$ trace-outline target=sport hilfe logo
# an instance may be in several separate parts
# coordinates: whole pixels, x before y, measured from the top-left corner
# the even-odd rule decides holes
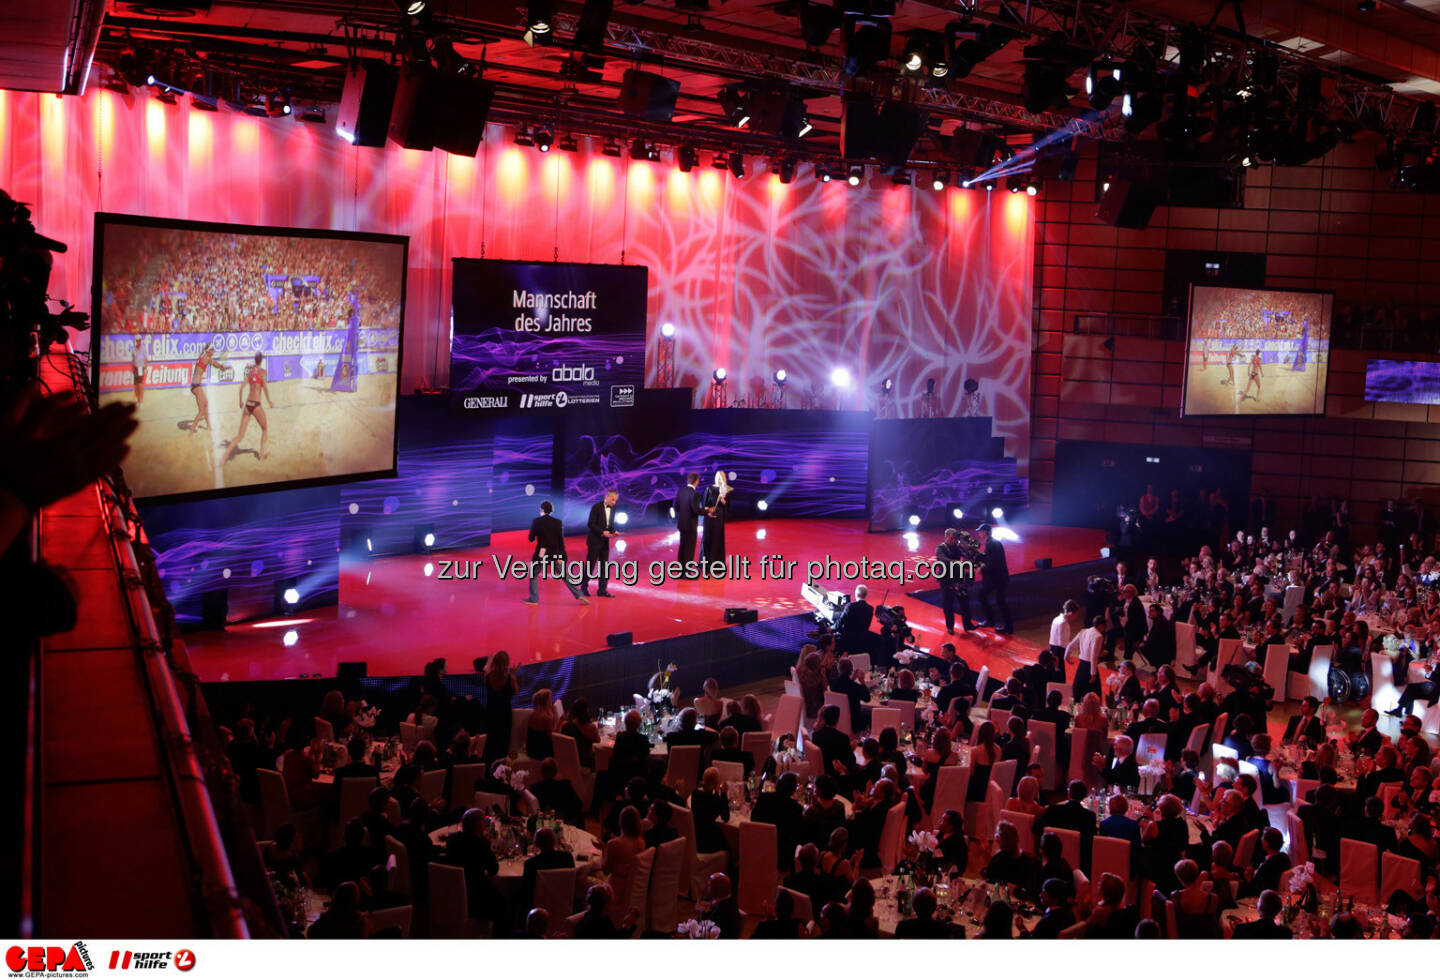
[[[9,946],[5,958],[6,966],[12,976],[39,976],[52,975],[78,977],[86,976],[94,967],[84,942],[77,941],[67,948],[60,946]]]
[[[191,950],[183,948],[174,952],[139,952],[127,950],[116,950],[111,953],[109,964],[110,970],[159,970],[166,969],[173,965],[176,970],[187,971],[194,967],[195,957]]]

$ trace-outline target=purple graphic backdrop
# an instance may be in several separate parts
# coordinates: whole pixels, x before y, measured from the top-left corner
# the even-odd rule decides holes
[[[1370,359],[1367,365],[1365,384],[1365,400],[1370,401],[1396,402],[1416,404],[1440,404],[1440,362]]]

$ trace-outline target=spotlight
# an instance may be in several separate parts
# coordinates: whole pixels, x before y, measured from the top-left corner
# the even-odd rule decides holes
[[[788,376],[786,371],[782,368],[775,371],[774,374],[774,382],[778,385],[783,385],[786,383]]]
[[[995,520],[1002,520],[1004,517],[1004,513],[1002,508],[997,506],[991,510],[991,517]]]
[[[912,34],[904,47],[901,57],[901,63],[904,70],[913,73],[920,73],[925,68],[925,56],[927,44],[925,38],[917,34]]]
[[[662,336],[666,338],[673,338],[676,332],[675,324],[667,322],[661,325]]]
[[[285,647],[293,647],[298,641],[298,631],[291,629],[283,633],[282,642]]]
[[[1013,175],[1007,178],[1006,185],[1008,191],[1013,194],[1019,192],[1024,189],[1025,183],[1024,179],[1018,175]]]
[[[1092,62],[1087,73],[1085,81],[1085,90],[1089,104],[1096,111],[1104,110],[1110,106],[1116,96],[1121,94],[1123,69],[1107,59]]]
[[[779,160],[776,166],[776,172],[779,179],[782,184],[790,184],[794,178],[796,167],[796,161],[792,158],[786,158]]]
[[[617,511],[614,516],[615,524],[623,526],[628,524],[628,512],[621,511]]]
[[[728,154],[721,152],[717,152],[712,162],[713,168],[717,170],[726,170],[729,166],[729,159]]]
[[[413,525],[412,534],[412,540],[413,550],[418,553],[427,553],[434,548],[436,542],[435,525],[431,523]]]
[[[816,179],[823,183],[828,183],[833,179],[828,165],[821,163],[814,164],[814,174]]]
[[[740,152],[735,150],[730,156],[728,163],[728,168],[733,177],[737,179],[742,179],[745,175],[744,155]]]
[[[285,603],[292,606],[298,604],[300,597],[298,589],[292,587],[284,590],[283,597]]]
[[[394,0],[394,4],[396,8],[408,16],[413,17],[417,16],[424,12],[427,6],[426,0]]]
[[[750,121],[751,115],[746,94],[740,86],[732,84],[722,87],[717,94],[717,100],[729,124],[737,128],[745,128]]]
[[[295,576],[280,581],[275,584],[274,599],[274,607],[276,612],[282,615],[292,614],[301,601],[301,594],[298,588],[299,580]]]
[[[756,509],[763,512],[768,510],[768,500],[762,499],[756,502]]]
[[[566,135],[559,140],[558,147],[561,151],[570,152],[578,152],[578,143],[573,135]]]
[[[513,137],[513,141],[516,145],[523,146],[534,146],[535,142],[532,133],[527,129],[517,129]]]
[[[921,518],[919,514],[912,513],[907,518],[907,523],[912,527],[918,527],[921,522]]]
[[[808,117],[802,117],[799,128],[796,134],[797,139],[804,137],[814,129],[813,125]]]
[[[957,520],[962,520],[964,517],[964,513],[963,509],[959,507],[952,508],[952,516]]]
[[[843,367],[835,367],[830,374],[830,380],[832,385],[838,388],[849,388],[851,384],[851,376],[849,370]]]
[[[527,9],[527,16],[526,20],[527,30],[526,40],[530,43],[548,43],[555,10],[553,0],[530,0]]]
[[[602,155],[618,158],[622,156],[622,149],[618,140],[611,139],[607,139],[602,146]]]
[[[949,181],[949,177],[947,173],[943,171],[937,171],[934,176],[932,182],[932,188],[936,191],[943,191],[948,185]]]
[[[535,147],[542,152],[549,152],[552,144],[553,134],[547,129],[541,128],[534,131],[533,136]]]
[[[725,368],[719,367],[714,370],[712,375],[713,379],[716,383],[722,383],[726,381],[727,377],[727,372]]]
[[[912,178],[910,172],[901,170],[891,174],[891,181],[894,186],[908,186],[912,184]]]
[[[698,154],[695,148],[688,144],[683,144],[677,148],[676,155],[677,165],[680,170],[687,173],[693,169],[698,162]]]
[[[1356,7],[1357,11],[1361,13],[1369,13],[1374,12],[1377,8],[1376,0],[1358,0]]]
[[[980,185],[983,190],[987,192],[991,192],[995,190],[997,185],[995,178],[991,177],[982,181]]]
[[[767,536],[767,532],[765,528],[761,528],[756,530],[756,540],[765,540]]]
[[[1025,192],[1032,197],[1037,196],[1039,189],[1039,184],[1033,177],[1026,181]]]
[[[893,389],[893,379],[889,378],[885,378],[882,384],[882,391],[889,394]]]
[[[431,577],[434,572],[434,564],[430,562],[426,562],[424,565],[422,570],[425,577]]]
[[[649,147],[645,140],[638,138],[631,141],[629,153],[631,160],[644,160],[649,158]]]
[[[859,186],[864,176],[865,171],[863,165],[857,165],[849,168],[847,180],[851,187]]]
[[[427,547],[433,547],[435,543],[435,535],[432,533],[427,533],[423,539],[424,545]]]

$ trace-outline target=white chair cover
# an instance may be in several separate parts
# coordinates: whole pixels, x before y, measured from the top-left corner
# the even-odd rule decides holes
[[[283,776],[279,771],[261,768],[256,770],[261,798],[261,828],[259,836],[265,839],[273,839],[275,831],[280,826],[294,823],[287,789]]]
[[[840,692],[829,691],[825,693],[825,706],[837,706],[839,713],[839,719],[837,729],[848,735],[853,735],[854,731],[850,708],[850,701],[848,695]]]
[[[1016,783],[1016,775],[1018,768],[1018,760],[1011,759],[996,763],[992,768],[991,775],[992,781],[998,784],[1007,799],[1014,790]]]
[[[660,846],[657,853],[650,887],[650,928],[658,933],[673,934],[678,924],[678,906],[682,872],[689,843],[682,837]]]
[[[876,707],[871,710],[870,732],[876,737],[887,728],[893,728],[899,736],[901,731],[902,716],[900,710],[893,706]]]
[[[983,802],[972,802],[967,804],[964,812],[967,835],[972,836],[982,841],[989,841],[993,836],[995,827],[1008,794],[1002,790],[999,784],[992,779],[988,786],[986,798]]]
[[[419,726],[415,724],[401,721],[398,726],[402,742],[402,746],[407,754],[412,754],[419,740]]]
[[[574,910],[577,873],[575,868],[542,869],[536,873],[535,892],[531,907],[545,908],[550,914],[550,922],[557,923],[572,914]]]
[[[570,781],[583,806],[588,809],[592,801],[595,783],[595,775],[593,771],[584,769],[581,764],[576,741],[573,737],[556,732],[552,734],[553,749],[559,777]]]
[[[1376,901],[1379,857],[1377,845],[1346,838],[1340,841],[1340,890],[1358,901],[1372,904]]]
[[[392,836],[387,835],[383,843],[387,856],[387,875],[388,887],[393,891],[408,895],[413,894],[408,852],[404,844]]]
[[[940,816],[948,810],[955,810],[963,816],[965,812],[967,795],[971,772],[971,767],[967,765],[941,766],[937,772],[935,789],[931,811],[931,826],[938,824]]]
[[[1386,653],[1370,654],[1371,674],[1371,706],[1377,710],[1386,711],[1394,709],[1399,704],[1399,692],[1394,681],[1394,661]]]
[[[481,759],[484,755],[485,748],[488,738],[488,734],[481,734],[473,737],[470,742],[470,755],[474,758]]]
[[[985,696],[990,674],[988,665],[985,665],[980,668],[977,678],[975,706],[987,701]]]
[[[335,735],[333,727],[329,721],[316,715],[314,720],[316,736],[325,742],[330,743],[336,742]]]
[[[1234,865],[1238,868],[1247,868],[1251,866],[1260,834],[1259,829],[1252,829],[1241,837],[1235,850]]]
[[[1240,639],[1221,639],[1218,644],[1218,651],[1215,664],[1208,672],[1207,679],[1216,689],[1218,697],[1222,697],[1234,688],[1224,679],[1224,668],[1239,661],[1243,653],[1243,645]]]
[[[1002,709],[989,708],[988,711],[988,719],[994,726],[997,736],[1006,732],[1010,715],[1009,711]]]
[[[915,725],[915,702],[901,701],[891,701],[889,706],[899,712],[900,722],[900,728],[899,735],[914,731]]]
[[[533,713],[533,708],[516,708],[512,710],[512,719],[510,749],[512,753],[520,753],[523,757],[526,741],[526,734],[530,717]]]
[[[765,904],[773,898],[778,882],[777,866],[778,854],[778,828],[772,824],[742,821],[739,828],[739,886],[737,897],[742,912],[747,915],[761,915]]]
[[[1272,644],[1266,648],[1266,655],[1263,667],[1263,675],[1265,682],[1271,686],[1277,701],[1283,701],[1287,696],[1287,691],[1289,660],[1291,649],[1288,645]]]
[[[782,887],[776,892],[788,892],[792,898],[794,905],[794,918],[801,923],[808,923],[814,920],[814,913],[811,899],[807,894]]]
[[[1208,723],[1202,723],[1192,728],[1186,744],[1186,749],[1196,752],[1199,757],[1204,755],[1205,740],[1209,734],[1210,727]]]
[[[716,760],[711,764],[719,772],[722,782],[729,784],[742,784],[745,780],[745,771],[743,763],[734,761]]]
[[[474,793],[476,782],[484,777],[486,766],[482,763],[464,763],[455,765],[451,770],[448,800],[464,800]]]
[[[1422,721],[1422,730],[1429,734],[1440,734],[1440,700],[1424,709],[1421,715]],[[1421,703],[1416,701],[1417,706]]]
[[[800,726],[804,713],[804,702],[802,696],[786,694],[781,696],[771,720],[771,732],[776,735],[794,732]]]
[[[1048,791],[1058,790],[1062,785],[1064,775],[1058,761],[1055,723],[1032,720],[1028,722],[1028,734],[1032,744],[1039,752],[1038,762],[1043,769],[1042,789]]]
[[[443,768],[422,773],[417,788],[420,797],[428,803],[432,803],[437,800],[443,798],[448,773]]]
[[[618,894],[611,907],[612,919],[618,927],[628,913],[632,910],[637,912],[636,928],[638,933],[643,933],[648,927],[649,888],[657,850],[651,846],[637,855],[621,888],[623,894]]]
[[[1393,802],[1396,796],[1406,789],[1407,784],[1398,781],[1378,784],[1376,796],[1383,802],[1386,818],[1393,818],[1397,815],[1393,811]]]
[[[1135,887],[1135,883],[1131,877],[1131,863],[1132,845],[1126,840],[1098,835],[1093,841],[1090,874],[1093,879],[1097,880],[1106,872],[1116,875],[1127,884],[1127,892]]]
[[[1020,839],[1020,849],[1023,853],[1035,855],[1038,850],[1033,827],[1035,819],[1035,814],[1002,809],[998,820],[1010,822],[1016,829]]]
[[[1196,661],[1196,645],[1195,641],[1196,629],[1193,624],[1181,622],[1175,622],[1176,642],[1176,656],[1173,665],[1177,675],[1191,680],[1194,676],[1187,666]]]
[[[741,750],[750,753],[752,757],[754,771],[761,771],[773,747],[773,739],[771,734],[767,732],[748,732],[741,735]]]
[[[672,806],[672,825],[687,841],[687,847],[682,864],[681,887],[685,896],[697,899],[704,894],[705,883],[712,872],[725,872],[731,856],[728,851],[723,851],[701,854],[697,850],[697,841],[692,811],[688,807]]]
[[[889,875],[899,862],[901,850],[905,837],[905,803],[901,802],[894,805],[887,813],[882,829],[879,847],[879,855],[884,873]]]
[[[502,814],[508,815],[510,811],[510,798],[503,794],[476,791],[473,795],[473,805],[489,814],[498,808]]]
[[[431,935],[437,938],[465,938],[469,931],[468,898],[464,870],[459,867],[432,862],[428,867],[430,904],[429,911],[429,922]]]
[[[368,809],[369,794],[379,786],[374,777],[353,777],[340,780],[339,801],[339,822],[342,830],[351,819],[362,816]]]
[[[409,938],[413,913],[413,906],[405,905],[373,911],[367,914],[371,935],[389,928],[398,928],[402,938]]]
[[[1076,727],[1070,731],[1071,749],[1067,781],[1080,780],[1093,787],[1099,785],[1099,772],[1093,763],[1093,755],[1098,752],[1103,753],[1105,746],[1105,736],[1096,730]]]
[[[1381,869],[1379,898],[1380,902],[1388,904],[1390,898],[1397,890],[1405,892],[1413,900],[1423,899],[1425,895],[1424,887],[1421,883],[1421,866],[1418,860],[1387,852],[1381,858]]]
[[[802,697],[802,692],[799,683],[790,679],[783,682],[783,691],[786,696]]]
[[[1288,674],[1289,682],[1288,699],[1293,700],[1309,696],[1313,696],[1323,701],[1330,694],[1328,686],[1330,667],[1334,652],[1333,645],[1317,646],[1312,655],[1308,673],[1304,675],[1296,674]]]
[[[1310,860],[1309,850],[1303,823],[1296,812],[1292,811],[1286,814],[1286,821],[1289,843],[1288,853],[1293,866],[1302,866]]]
[[[823,754],[819,747],[808,738],[801,738],[802,752],[805,763],[808,768],[808,774],[811,779],[815,778],[824,773],[824,763]]]
[[[1149,765],[1154,765],[1163,763],[1166,738],[1165,734],[1152,733],[1141,736],[1135,750],[1138,765],[1142,767]]]
[[[1317,779],[1305,779],[1297,778],[1290,781],[1292,789],[1291,799],[1293,804],[1297,807],[1308,802],[1308,794],[1319,788],[1321,782]]]
[[[1049,827],[1046,831],[1055,833],[1060,839],[1062,843],[1062,857],[1077,871],[1082,870],[1082,835],[1078,830],[1056,827]]]
[[[688,799],[690,792],[697,786],[701,753],[701,747],[697,745],[678,745],[670,747],[664,783],[674,789],[682,799]]]

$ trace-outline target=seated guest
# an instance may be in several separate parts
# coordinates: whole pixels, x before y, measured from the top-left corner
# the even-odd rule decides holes
[[[840,660],[836,667],[836,676],[830,687],[831,691],[846,695],[849,704],[852,731],[863,731],[862,704],[870,702],[871,696],[869,688],[854,678],[854,664],[848,657]]]
[[[1005,810],[1038,815],[1044,812],[1044,808],[1038,801],[1040,783],[1035,777],[1027,775],[1019,780],[1016,790],[1016,795],[1010,798],[1005,805]]]
[[[362,890],[361,907],[363,911],[370,912],[411,904],[410,895],[391,890],[390,885],[390,873],[385,863],[380,863],[370,868],[365,880],[366,887]]]
[[[1257,904],[1258,918],[1250,922],[1239,923],[1233,928],[1232,939],[1293,939],[1293,934],[1291,928],[1275,921],[1284,907],[1281,898],[1277,891],[1267,888],[1260,893]]]
[[[824,704],[824,695],[828,687],[827,675],[822,666],[821,654],[813,651],[804,655],[795,675],[804,701],[806,719],[814,719]]]
[[[371,846],[384,850],[385,837],[396,835],[398,828],[388,817],[387,813],[392,797],[389,791],[382,787],[377,787],[368,795],[366,812],[359,818],[364,822]]]
[[[1168,725],[1160,718],[1161,708],[1161,702],[1157,699],[1152,697],[1145,700],[1141,709],[1141,717],[1127,726],[1124,734],[1137,744],[1142,736],[1150,734],[1166,734]]]
[[[754,769],[755,761],[753,753],[742,750],[740,732],[734,727],[726,726],[718,731],[718,745],[711,751],[710,760],[712,764],[719,761],[736,762],[742,764],[747,780]]]
[[[942,657],[948,651],[952,660],[949,666],[949,682],[939,688],[934,699],[939,711],[943,713],[949,710],[951,702],[958,698],[967,698],[975,696],[975,685],[968,666],[963,660],[953,658],[955,644],[947,643],[942,648]]]
[[[346,881],[335,890],[329,906],[305,932],[308,939],[365,939],[368,932],[367,922],[359,909],[360,889],[354,881]]]
[[[844,803],[837,797],[837,780],[833,777],[823,773],[814,779],[814,797],[810,805],[804,809],[805,839],[817,845],[828,841],[835,828],[845,825],[848,816]]]
[[[470,808],[463,814],[459,831],[446,837],[444,863],[462,868],[464,872],[468,909],[468,914],[472,917],[492,922],[497,935],[507,935],[510,919],[507,905],[494,880],[499,870],[498,862],[485,833],[484,812],[476,808]]]
[[[821,908],[828,902],[842,897],[846,889],[839,888],[835,878],[820,871],[821,852],[815,844],[804,844],[794,854],[794,868],[782,881],[783,887],[805,895],[810,898],[812,909]]]
[[[356,882],[363,881],[370,870],[378,861],[383,860],[384,850],[366,844],[366,824],[359,816],[348,821],[344,829],[344,841],[341,847],[326,853],[321,860],[316,882],[324,890],[334,890],[340,883],[349,881]]]
[[[967,802],[983,802],[987,796],[991,772],[995,764],[1000,761],[1000,749],[996,742],[995,725],[987,720],[977,726],[974,743],[971,748],[971,773],[967,795]]]
[[[1222,910],[1236,907],[1235,896],[1239,889],[1241,883],[1234,864],[1234,851],[1231,845],[1223,840],[1217,840],[1211,845],[1210,858],[1210,865],[1206,875]]]
[[[720,939],[739,939],[743,922],[737,899],[733,895],[730,879],[725,873],[710,874],[708,885],[708,907],[703,915],[720,928]]]
[[[569,712],[561,724],[560,733],[574,739],[581,766],[592,771],[595,767],[594,747],[600,740],[599,728],[590,711],[587,700],[582,696],[574,699],[571,703]]]
[[[749,939],[800,939],[807,924],[795,917],[795,899],[789,891],[780,888],[777,892],[769,917],[757,924]]]
[[[1051,828],[1075,830],[1081,834],[1081,867],[1088,866],[1094,837],[1097,831],[1097,819],[1095,814],[1085,807],[1084,802],[1089,794],[1089,786],[1082,780],[1073,780],[1067,786],[1067,800],[1049,806],[1035,823],[1034,829],[1037,839],[1042,837],[1045,830]]]
[[[1127,736],[1121,735],[1116,737],[1107,755],[1096,753],[1093,758],[1094,765],[1100,769],[1100,777],[1108,785],[1112,787],[1134,788],[1139,786],[1139,777],[1138,762],[1134,755],[1134,742]]]
[[[1150,817],[1141,823],[1141,864],[1157,887],[1174,888],[1173,865],[1184,856],[1189,844],[1189,828],[1184,818],[1184,806],[1180,797],[1172,793],[1161,795]]]
[[[836,880],[841,892],[846,892],[855,879],[857,871],[849,858],[850,850],[849,831],[844,827],[840,827],[833,832],[821,856],[820,871]]]
[[[895,728],[887,727],[880,732],[877,740],[880,749],[878,759],[882,767],[886,765],[896,766],[897,771],[904,771],[908,766],[908,761],[905,753],[901,750],[899,742],[899,733]]]
[[[1341,837],[1340,801],[1334,785],[1322,785],[1314,791],[1314,802],[1300,805],[1297,809],[1297,814],[1303,826],[1309,853],[1317,871],[1332,878],[1338,874],[1339,844]]]
[[[1374,769],[1357,780],[1356,794],[1362,799],[1379,795],[1381,784],[1392,783],[1404,783],[1406,778],[1404,770],[1399,767],[1399,754],[1395,747],[1387,744],[1380,747],[1374,754]]]
[[[528,789],[534,798],[541,812],[553,812],[568,823],[577,826],[584,826],[583,805],[570,780],[558,778],[558,765],[554,758],[545,758],[540,767],[541,778]]]
[[[968,864],[969,854],[968,841],[964,832],[963,816],[960,811],[949,809],[942,814],[937,825],[940,858],[946,868],[963,875]]]
[[[1064,857],[1064,845],[1059,835],[1050,830],[1040,837],[1040,854],[1042,862],[1037,880],[1044,882],[1052,879],[1061,881],[1066,891],[1066,895],[1073,899],[1075,882],[1074,869]]]
[[[1150,692],[1150,697],[1158,701],[1160,705],[1159,717],[1163,721],[1168,721],[1173,711],[1178,710],[1182,707],[1183,698],[1177,687],[1175,673],[1173,667],[1167,665],[1159,668],[1156,673],[1154,689]]]
[[[717,733],[701,727],[698,713],[692,706],[679,711],[677,726],[675,730],[665,735],[664,740],[669,747],[684,746],[700,746],[702,762],[706,758],[706,754],[718,739]]]
[[[1150,606],[1148,615],[1149,627],[1139,645],[1139,651],[1153,667],[1166,667],[1175,661],[1177,646],[1175,623],[1166,617],[1161,604],[1157,602]]]
[[[1244,808],[1245,798],[1241,792],[1235,789],[1223,790],[1220,796],[1219,813],[1213,832],[1202,830],[1202,842],[1209,843],[1212,838],[1227,843],[1232,850],[1238,847],[1240,839],[1253,828]]]
[[[1031,744],[1028,737],[1026,719],[1012,713],[1006,723],[1007,733],[996,740],[1001,750],[1001,761],[1013,760],[1017,761],[1016,774],[1016,782],[1029,763],[1031,755]],[[1001,786],[1002,792],[1013,793],[1015,786]]]
[[[1254,723],[1250,716],[1245,714],[1231,717],[1229,734],[1224,739],[1223,744],[1234,751],[1240,759],[1248,759],[1255,754],[1251,738],[1254,733]]]
[[[840,709],[839,705],[826,705],[821,710],[810,739],[821,751],[825,773],[834,776],[847,774],[850,768],[854,766],[854,749],[850,736],[839,729]],[[848,665],[848,660],[842,662]]]
[[[520,908],[533,904],[538,872],[545,870],[561,870],[576,867],[572,853],[559,849],[557,838],[553,830],[547,827],[541,827],[535,834],[534,842],[538,852],[527,858],[523,863]]]
[[[798,776],[790,771],[780,776],[773,792],[760,794],[752,810],[751,817],[752,822],[773,824],[777,827],[778,839],[777,859],[779,870],[788,870],[796,847],[803,839],[805,830],[802,804],[794,799],[798,786]]]
[[[692,811],[697,851],[702,854],[717,853],[727,849],[721,826],[729,821],[730,815],[729,796],[722,785],[719,770],[712,766],[706,769],[702,775],[699,787],[692,792],[689,805]]]
[[[951,937],[951,931],[948,925],[935,921],[934,916],[939,903],[935,894],[929,887],[922,887],[916,890],[912,898],[913,917],[904,919],[897,923],[894,933],[896,939],[944,939]]]
[[[624,729],[616,735],[609,767],[606,771],[614,785],[615,792],[625,785],[628,780],[636,776],[647,777],[649,768],[651,748],[650,740],[641,731],[643,719],[639,711],[633,709],[624,715]]]
[[[584,911],[575,929],[576,939],[607,939],[630,938],[634,933],[639,914],[638,910],[627,910],[622,918],[622,924],[618,927],[612,920],[611,907],[614,893],[610,884],[601,883],[591,886],[586,894]]]
[[[649,827],[642,835],[647,847],[658,848],[662,845],[679,838],[680,834],[671,824],[673,817],[673,807],[667,800],[659,799],[652,802],[649,814]]]
[[[345,778],[373,778],[378,784],[380,773],[379,768],[366,761],[367,745],[365,738],[361,736],[355,736],[350,739],[347,745],[347,753],[349,760],[346,765],[336,768],[333,773],[334,785],[339,786]]]
[[[695,698],[694,707],[706,726],[713,729],[717,727],[720,721],[724,707],[724,701],[720,698],[719,682],[711,676],[703,682],[700,696]]]
[[[1381,799],[1372,796],[1366,799],[1363,805],[1363,814],[1344,823],[1342,837],[1376,845],[1380,853],[1394,851],[1398,843],[1394,830],[1383,822],[1384,804]]]
[[[553,757],[554,753],[552,734],[559,728],[560,720],[555,714],[554,699],[551,689],[542,687],[536,690],[532,696],[532,709],[527,723],[525,747],[525,753],[529,758],[540,760]]]
[[[1242,793],[1244,815],[1251,829],[1262,830],[1270,825],[1268,815],[1261,807],[1259,803],[1259,780],[1251,773],[1242,773],[1234,778],[1234,788]]]
[[[858,852],[857,862],[859,869],[866,870],[881,867],[879,851],[884,824],[890,810],[902,801],[902,795],[894,781],[888,778],[881,778],[874,785],[869,796],[857,796],[850,829],[854,852]]]
[[[1002,691],[996,694],[990,703],[991,710],[1005,711],[1023,718],[1029,718],[1029,710],[1024,701],[1022,681],[1013,675],[1006,683]]]
[[[1261,853],[1258,866],[1241,870],[1246,883],[1241,888],[1241,895],[1256,895],[1266,890],[1278,889],[1282,874],[1291,868],[1291,860],[1283,851],[1284,842],[1282,832],[1276,827],[1266,827],[1260,837]]]
[[[1069,882],[1056,878],[1049,878],[1043,882],[1040,893],[1040,903],[1044,911],[1039,921],[1029,933],[1029,938],[1048,939],[1058,939],[1062,932],[1075,924],[1075,918],[1072,906],[1073,879]]]
[[[995,850],[983,872],[984,879],[993,883],[1010,884],[1022,891],[1028,891],[1033,888],[1036,871],[1033,859],[1020,850],[1018,833],[1014,824],[1007,820],[1000,820],[995,831]]]
[[[631,875],[636,872],[636,858],[648,848],[643,836],[640,811],[635,806],[625,806],[620,810],[619,825],[619,834],[613,837],[605,844],[602,868],[610,877],[615,889],[615,894],[628,896],[631,892],[630,883]],[[613,909],[622,920],[629,910]]]
[[[1263,732],[1255,734],[1251,740],[1253,754],[1247,761],[1256,768],[1261,802],[1266,805],[1289,803],[1291,798],[1289,786],[1276,781],[1273,768],[1269,758],[1271,747],[1271,738],[1268,733]]]
[[[981,930],[976,936],[980,939],[1013,939],[1013,907],[1003,900],[992,903],[988,908],[983,919]]]
[[[1179,761],[1189,742],[1190,736],[1197,727],[1208,724],[1199,713],[1200,698],[1193,692],[1184,696],[1179,713],[1172,713],[1172,717],[1165,729],[1166,738],[1164,755],[1165,761]]]
[[[1198,939],[1212,939],[1220,937],[1220,895],[1210,888],[1210,881],[1202,875],[1195,861],[1184,859],[1177,862],[1173,869],[1173,877],[1178,887],[1170,893],[1169,900],[1174,903],[1178,936],[1173,938]]]
[[[1107,807],[1109,816],[1099,822],[1098,835],[1129,841],[1136,853],[1141,843],[1141,832],[1139,822],[1128,816],[1129,806],[1129,799],[1119,793],[1109,798]]]
[[[1414,859],[1420,863],[1423,875],[1429,876],[1433,873],[1440,858],[1440,843],[1436,840],[1433,823],[1427,815],[1417,812],[1411,816],[1404,835],[1399,837],[1395,852],[1399,856]]]
[[[1121,665],[1118,681],[1116,699],[1133,707],[1141,704],[1145,699],[1143,689],[1139,681],[1135,666],[1132,662],[1127,661]]]
[[[1371,708],[1362,713],[1360,724],[1360,732],[1351,734],[1351,739],[1354,750],[1359,754],[1374,755],[1384,743],[1384,738],[1378,730],[1379,714],[1375,709]]]
[[[879,925],[878,920],[874,914],[875,898],[874,886],[868,879],[860,878],[852,886],[846,908],[848,931],[852,938],[877,938]]]
[[[1287,723],[1282,739],[1284,743],[1293,743],[1303,737],[1308,739],[1314,744],[1319,744],[1325,741],[1325,729],[1317,714],[1320,706],[1318,699],[1313,696],[1307,696],[1302,700],[1300,713],[1291,717]]]
[[[1104,713],[1103,706],[1100,696],[1093,691],[1083,696],[1074,720],[1074,728],[1092,730],[1104,734],[1108,733],[1110,723]]]
[[[1140,918],[1136,907],[1125,903],[1127,883],[1114,874],[1106,873],[1100,876],[1098,891],[1100,898],[1086,922],[1084,932],[1085,938],[1113,939],[1133,938]]]

